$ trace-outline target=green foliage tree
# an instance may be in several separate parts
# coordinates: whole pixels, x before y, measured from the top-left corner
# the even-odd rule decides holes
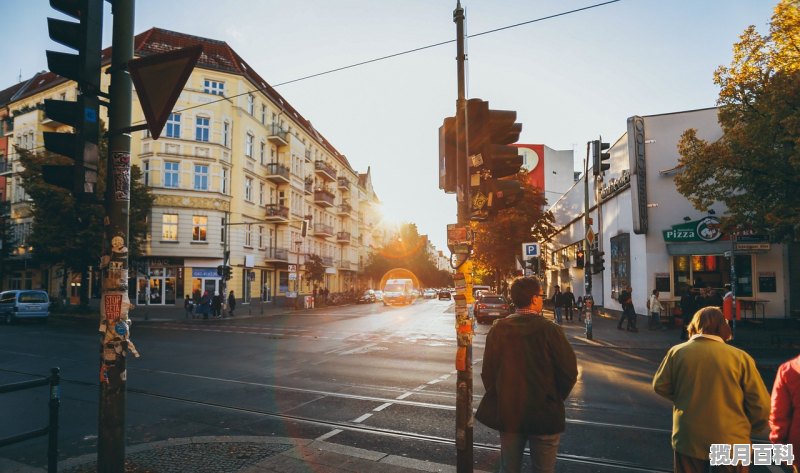
[[[370,254],[364,271],[366,275],[374,280],[380,280],[389,270],[397,268],[404,268],[413,272],[423,286],[429,287],[440,286],[443,278],[427,250],[427,238],[420,235],[415,224],[411,223],[406,223],[400,226],[398,237],[389,242],[377,252]]]
[[[761,36],[753,26],[748,27],[734,46],[734,55],[730,67],[720,66],[714,74],[714,82],[720,86],[718,119],[724,135],[714,143],[698,138],[696,129],[688,129],[679,142],[681,172],[675,179],[677,190],[689,199],[698,210],[706,210],[719,201],[728,208],[721,220],[724,230],[743,229],[769,234],[774,241],[797,241],[800,234],[800,157],[800,0],[781,0],[774,10],[769,35]]]
[[[325,269],[322,259],[319,255],[312,254],[306,262],[305,267],[306,279],[314,286],[319,286],[325,278]]]
[[[544,211],[546,201],[543,192],[529,184],[524,171],[517,176],[523,187],[523,197],[518,205],[499,212],[493,219],[485,222],[472,222],[475,238],[473,253],[474,267],[477,281],[484,283],[491,283],[499,288],[502,280],[515,274],[517,257],[521,255],[521,245],[526,242],[535,241],[543,241],[544,237],[555,232],[553,215]]]

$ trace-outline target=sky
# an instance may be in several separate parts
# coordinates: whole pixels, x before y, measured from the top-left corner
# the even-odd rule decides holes
[[[446,224],[456,222],[456,197],[438,190],[438,130],[444,117],[454,115],[457,95],[455,28],[452,16],[456,0],[293,0],[137,0],[135,33],[154,27],[225,41],[333,144],[359,173],[369,169],[388,222],[412,222],[446,255]],[[753,24],[764,35],[777,0],[621,0],[604,4],[606,0],[462,0],[466,15],[467,46],[467,97],[488,100],[492,109],[515,110],[523,128],[519,143],[541,143],[558,150],[576,150],[574,168],[581,169],[585,143],[602,135],[604,141],[615,142],[625,131],[627,117],[714,107],[719,90],[713,82],[714,69],[731,61],[732,47],[746,27]],[[6,43],[0,54],[0,90],[47,68],[44,50],[69,51],[48,38],[46,17],[64,18],[44,0],[0,0]],[[418,48],[423,50],[280,86],[303,77]],[[112,24],[111,8],[105,1],[104,46],[110,45]],[[531,23],[486,34],[481,33],[525,22]]]

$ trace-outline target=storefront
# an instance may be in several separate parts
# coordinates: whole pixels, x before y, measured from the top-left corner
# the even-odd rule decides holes
[[[202,295],[207,292],[210,295],[218,294],[220,292],[222,280],[216,268],[202,267],[198,267],[194,268],[191,268],[192,276],[191,295],[194,300],[199,300]]]
[[[183,298],[183,282],[184,276],[183,260],[178,258],[149,258],[144,262],[144,266],[138,275],[136,285],[136,300],[138,305],[175,305],[177,301]]]

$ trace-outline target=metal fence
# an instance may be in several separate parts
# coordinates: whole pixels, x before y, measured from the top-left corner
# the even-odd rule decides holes
[[[33,438],[48,435],[48,473],[57,473],[58,449],[58,434],[60,399],[60,369],[57,367],[51,369],[51,376],[44,378],[28,381],[0,385],[0,394],[7,393],[49,385],[50,389],[49,402],[49,421],[47,426],[42,428],[14,435],[4,438],[0,438],[0,447],[25,441]]]

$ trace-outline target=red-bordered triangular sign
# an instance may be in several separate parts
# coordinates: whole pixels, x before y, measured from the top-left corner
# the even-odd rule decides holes
[[[202,52],[202,46],[198,45],[136,59],[128,62],[128,69],[153,139],[158,139],[162,130],[194,67]]]

